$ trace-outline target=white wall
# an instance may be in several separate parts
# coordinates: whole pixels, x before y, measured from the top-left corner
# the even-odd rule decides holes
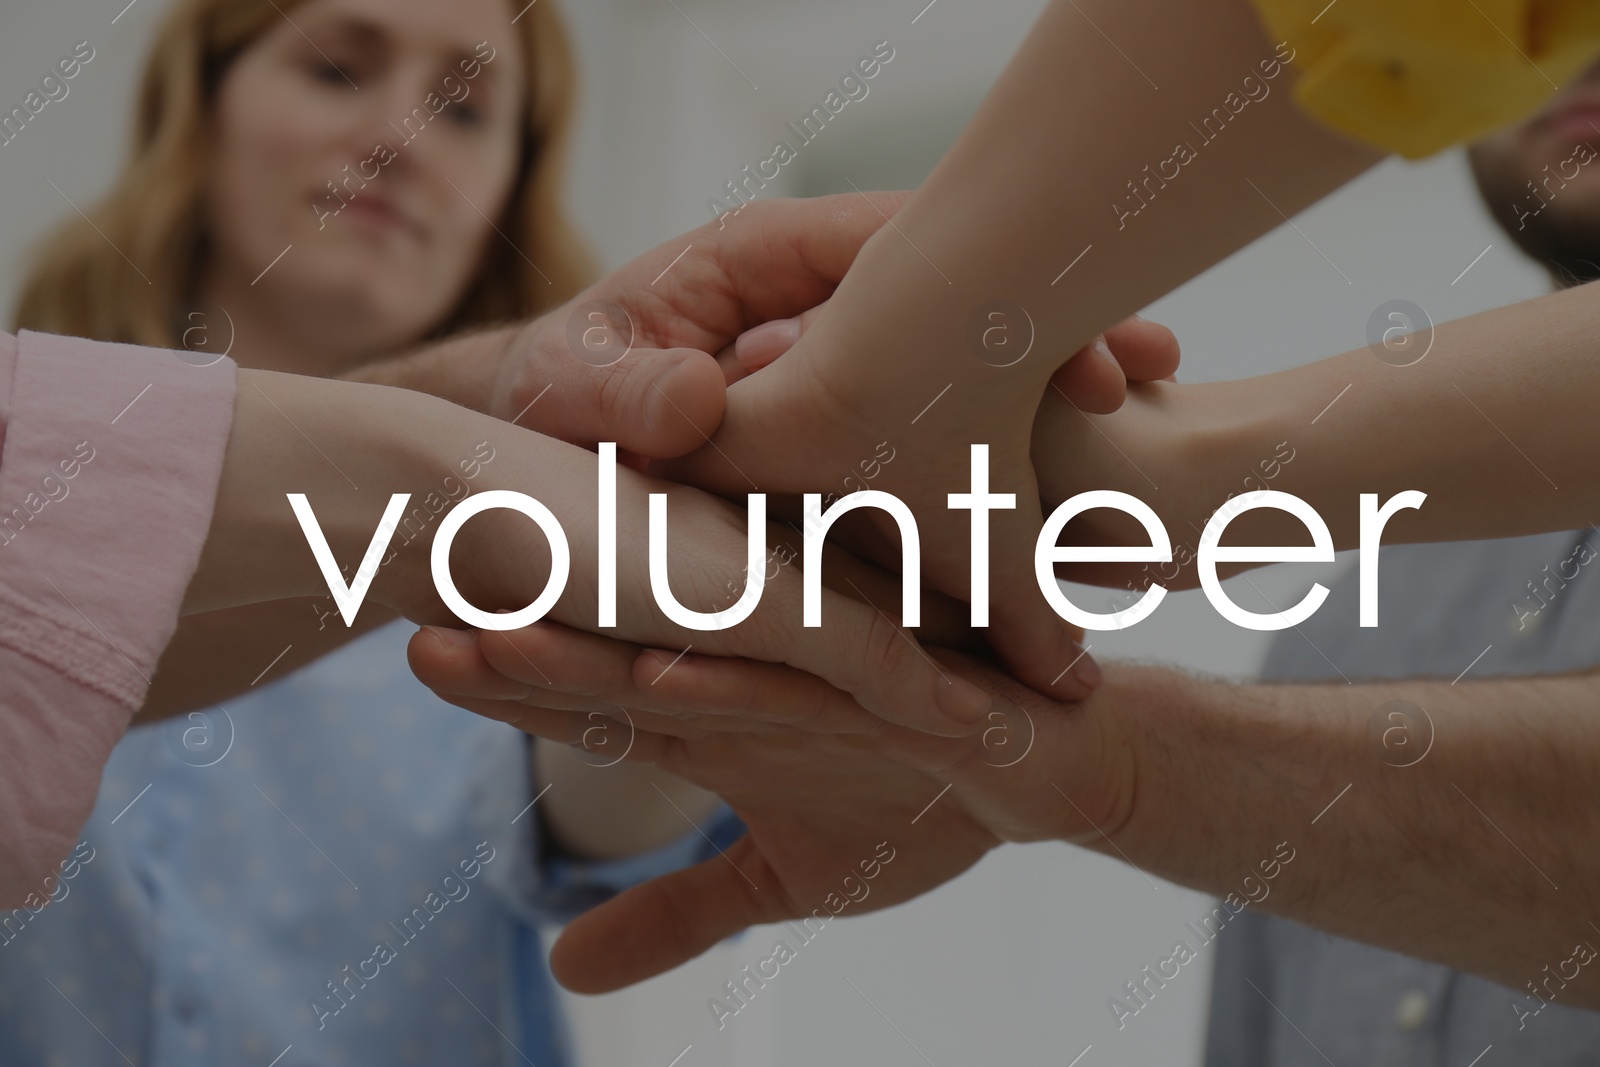
[[[681,1064],[775,1067],[816,1063],[932,1064],[1066,1064],[1092,1043],[1082,1067],[1195,1063],[1209,977],[1189,972],[1119,1034],[1104,1003],[1123,982],[1167,950],[1204,899],[1070,847],[1004,848],[952,885],[904,907],[832,927],[719,1035],[705,1002],[774,939],[760,932],[639,989],[573,1004],[588,1064],[666,1064],[692,1043]],[[585,126],[573,184],[575,209],[612,265],[705,220],[705,200],[743,165],[767,155],[785,120],[806,111],[873,42],[887,38],[897,50],[865,101],[850,105],[825,135],[808,175],[911,181],[972,108],[1040,7],[1037,0],[940,0],[912,25],[925,0],[675,0],[595,0],[570,3],[585,67]],[[1187,379],[1244,377],[1360,345],[1371,310],[1395,296],[1414,300],[1440,320],[1538,293],[1544,282],[1487,223],[1457,156],[1419,165],[1387,165],[1280,229],[1148,310],[1177,330],[1184,343]],[[64,101],[49,107],[16,143],[0,148],[0,294],[9,306],[25,244],[69,209],[47,180],[81,205],[94,196],[119,156],[130,85],[149,28],[167,0],[140,0],[112,27],[123,0],[8,0],[0,12],[0,104],[10,105],[74,42],[87,36],[100,53]],[[1249,675],[1263,656],[1262,636],[1223,625],[1194,594],[1179,594],[1133,631],[1096,638],[1097,654],[1165,660],[1219,675]],[[1310,571],[1280,568],[1253,579],[1268,597],[1281,604],[1310,581]],[[1300,449],[1318,446],[1310,410]],[[1451,281],[1490,244],[1491,250],[1456,284]]]

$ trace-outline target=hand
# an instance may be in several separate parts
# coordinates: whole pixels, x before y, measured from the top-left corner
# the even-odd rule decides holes
[[[551,966],[564,985],[583,993],[606,992],[668,970],[748,926],[838,911],[855,914],[899,903],[958,876],[1000,841],[1110,840],[1130,817],[1137,775],[1128,708],[1111,708],[1113,687],[1076,707],[1061,706],[959,653],[938,652],[942,666],[984,687],[995,697],[983,735],[944,739],[886,724],[820,680],[786,667],[691,654],[672,663],[660,653],[542,623],[528,630],[479,635],[477,642],[442,642],[425,630],[412,639],[411,665],[445,700],[558,742],[586,744],[597,734],[608,738],[598,755],[648,762],[722,796],[746,823],[749,832],[723,856],[639,886],[572,922],[555,948]],[[595,712],[541,709],[502,699],[534,660],[566,663],[568,672],[602,680],[602,691],[658,710],[629,709],[629,728],[597,730]]]
[[[1128,596],[1155,583],[1171,590],[1199,586],[1196,544],[1206,524],[1231,496],[1266,489],[1293,491],[1293,476],[1280,480],[1297,456],[1299,409],[1278,399],[1276,383],[1266,380],[1183,386],[1169,381],[1143,383],[1130,390],[1126,404],[1112,416],[1099,416],[1077,408],[1059,392],[1047,394],[1035,422],[1032,454],[1046,511],[1079,493],[1091,490],[1119,490],[1151,505],[1171,536],[1172,560],[1167,563],[1095,562],[1057,565],[1057,576],[1066,581],[1125,588]],[[1148,546],[1148,533],[1130,517],[1109,509],[1094,509],[1075,518],[1063,532],[1062,544],[1102,546]],[[1230,524],[1227,541],[1238,544],[1294,543],[1306,537],[1299,520],[1272,510],[1241,513]],[[1217,567],[1223,577],[1248,569],[1249,564],[1228,563]],[[1287,409],[1294,418],[1274,418],[1269,413]]]
[[[828,309],[815,307],[796,319],[771,322],[742,335],[736,343],[732,396],[775,381],[773,389],[755,393],[748,408],[735,404],[734,419],[718,437],[715,456],[704,450],[684,464],[662,466],[677,477],[736,491],[738,478],[793,492],[806,487],[806,468],[818,463],[844,472],[843,489],[865,488],[864,472],[883,473],[884,481],[872,485],[908,497],[899,477],[908,467],[879,464],[887,444],[892,455],[911,452],[910,497],[914,512],[919,494],[941,531],[952,522],[938,486],[956,490],[969,484],[965,444],[950,450],[950,442],[989,442],[979,433],[953,431],[937,439],[907,427],[906,435],[869,447],[848,415],[818,410],[830,401],[806,401],[808,374],[784,382],[770,365],[804,339]],[[1036,688],[1067,698],[1081,698],[1098,682],[1097,668],[1075,643],[1047,656],[1054,643],[1077,633],[1063,626],[1032,587],[1033,536],[1042,522],[1031,472],[1011,460],[1012,476],[1028,482],[1021,495],[1028,522],[999,527],[992,552],[995,588],[1005,590],[1018,580],[1026,584],[1021,596],[1000,601],[996,646],[1013,670]],[[1179,354],[1176,340],[1166,328],[1135,318],[1113,327],[1054,372],[1045,404],[1060,399],[1083,410],[1110,411],[1122,403],[1128,383],[1168,378],[1175,370]],[[953,595],[968,596],[966,560],[957,555],[967,542],[954,534],[931,537],[932,584]],[[898,557],[896,532],[885,521],[855,532],[851,544],[887,566]],[[864,453],[860,462],[845,460],[838,442],[855,440]],[[1027,429],[1027,421],[1011,418],[1012,426],[993,431],[1014,439]],[[946,479],[929,485],[921,479],[928,468],[946,471]],[[821,430],[785,422],[815,417],[828,428]],[[782,450],[771,449],[769,442],[783,442]],[[992,419],[992,413],[980,410],[977,417]],[[747,420],[740,411],[755,411]]]
[[[1169,328],[1134,315],[1104,332],[1068,360],[1051,378],[1052,390],[1046,393],[1040,412],[1061,402],[1089,413],[1110,414],[1123,406],[1129,385],[1165,380],[1172,382],[1180,360],[1179,341]],[[820,305],[794,318],[773,320],[746,331],[734,342],[732,360],[723,359],[730,385],[781,358],[824,310]]]
[[[599,628],[599,458],[589,452],[414,391],[259,371],[241,371],[232,428],[205,548],[185,595],[184,614],[343,589],[355,580],[367,597],[419,622],[454,626],[459,612],[521,611],[542,598],[555,568],[552,541],[565,541],[571,570],[546,613],[554,620],[585,628]],[[885,718],[939,733],[966,733],[979,726],[990,702],[986,693],[937,667],[893,619],[830,589],[819,590],[829,627],[802,627],[802,580],[787,558],[762,548],[783,543],[783,530],[769,526],[751,549],[742,511],[713,496],[624,469],[615,470],[616,545],[647,546],[651,504],[665,504],[666,529],[658,568],[643,551],[616,552],[616,636],[655,645],[789,663],[827,679]],[[548,537],[530,518],[501,506],[462,524],[448,560],[461,605],[447,605],[433,570],[434,539],[457,512],[445,513],[452,498],[466,508],[495,490],[528,494],[562,527]],[[836,555],[829,576],[873,596],[871,570]],[[661,609],[675,599],[675,612],[743,612],[743,621],[725,630],[701,629],[706,621]],[[321,536],[312,549],[288,497],[307,504]],[[381,530],[398,493],[410,497],[386,533]],[[339,609],[354,624],[359,607],[346,598]],[[472,495],[458,494],[463,476],[473,478]],[[253,566],[237,565],[246,552]]]
[[[712,354],[721,354],[724,367],[734,367],[730,345],[744,332],[763,322],[786,319],[827,300],[864,243],[910,194],[873,194],[874,210],[854,195],[752,203],[732,223],[709,223],[640,256],[563,305],[526,325],[507,350],[495,374],[486,412],[585,447],[611,440],[638,456],[676,457],[704,445],[719,424],[724,408],[724,376]]]
[[[1179,342],[1169,328],[1135,316],[1109,329],[1056,372],[1040,404],[1034,425],[1032,454],[1045,514],[1078,492],[1115,488],[1156,506],[1170,531],[1202,528],[1209,514],[1204,505],[1219,506],[1231,487],[1216,488],[1207,465],[1193,459],[1224,433],[1226,416],[1214,416],[1230,407],[1202,390],[1177,385],[1174,375],[1180,358]],[[1198,586],[1193,551],[1179,543],[1172,565],[1098,563],[1057,565],[1058,578],[1090,584],[1144,586],[1157,579],[1173,589]],[[736,340],[733,381],[747,376],[783,357],[822,311],[816,307],[793,319],[777,320],[754,328]],[[1066,544],[1129,545],[1146,543],[1143,530],[1108,512],[1096,509],[1073,520],[1062,537]],[[1255,471],[1247,467],[1234,491],[1262,487],[1294,453],[1288,442],[1265,449]],[[886,564],[892,556],[884,547],[864,544],[858,536],[851,546]],[[1157,494],[1149,476],[1159,472],[1164,488]]]
[[[766,543],[779,551],[758,552],[755,558],[764,585],[752,614],[729,630],[702,630],[672,620],[657,603],[648,552],[637,550],[617,553],[617,637],[664,647],[787,663],[819,675],[886,718],[937,733],[966,733],[980,728],[990,700],[986,692],[939,668],[891,618],[858,601],[824,588],[822,596],[828,627],[802,627],[802,579],[783,554],[785,530],[769,526]],[[589,452],[419,396],[404,422],[406,438],[415,443],[391,461],[401,472],[420,466],[415,453],[449,455],[483,439],[493,443],[495,459],[484,464],[472,500],[496,488],[533,492],[558,520],[570,545],[570,577],[547,617],[585,630],[597,628],[598,575],[597,458]],[[620,468],[617,472],[617,544],[642,547],[648,543],[650,496],[665,496],[668,516],[667,568],[682,608],[703,613],[730,609],[745,594],[748,545],[743,510],[702,492]],[[490,509],[462,528],[451,556],[457,588],[465,601],[482,611],[520,610],[542,595],[553,562],[546,536],[525,516]],[[428,546],[400,549],[400,566],[373,586],[373,594],[414,621],[458,625],[433,585]],[[839,553],[829,560],[830,576],[871,597],[886,578]],[[539,677],[561,673],[569,664],[530,658],[524,668]],[[353,539],[364,549],[374,519],[342,524],[359,532]],[[337,556],[361,555],[347,543]]]

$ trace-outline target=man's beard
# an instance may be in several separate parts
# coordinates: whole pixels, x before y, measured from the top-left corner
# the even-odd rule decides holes
[[[1569,287],[1600,279],[1600,199],[1596,195],[1600,190],[1575,190],[1566,194],[1572,199],[1562,202],[1563,189],[1556,189],[1546,205],[1540,208],[1541,201],[1528,187],[1530,177],[1495,156],[1476,149],[1469,154],[1472,172],[1486,206],[1504,231],[1525,254],[1547,269],[1560,287]]]

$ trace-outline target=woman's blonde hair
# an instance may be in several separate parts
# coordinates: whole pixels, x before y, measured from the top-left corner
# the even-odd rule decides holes
[[[179,0],[158,34],[139,87],[131,156],[109,194],[87,217],[70,219],[42,243],[17,305],[17,328],[176,349],[205,250],[203,214],[210,165],[208,125],[219,84],[232,61],[299,0]],[[589,282],[592,271],[586,249],[561,208],[561,188],[573,108],[575,73],[570,43],[554,0],[540,0],[519,18],[528,79],[519,172],[499,227],[510,240],[487,244],[485,259],[461,301],[436,331],[441,334],[527,316],[565,301]]]

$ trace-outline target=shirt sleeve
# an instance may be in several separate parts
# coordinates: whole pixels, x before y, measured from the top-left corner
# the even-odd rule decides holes
[[[744,833],[743,823],[726,805],[720,804],[707,820],[675,841],[651,851],[609,861],[580,860],[548,849],[542,860],[543,878],[536,905],[549,922],[564,922],[630,888],[649,880],[718,856]]]
[[[613,860],[582,860],[565,854],[544,837],[537,809],[544,795],[531,770],[531,738],[507,728],[505,734],[485,732],[480,761],[481,785],[467,815],[475,835],[495,844],[497,859],[483,869],[485,882],[511,914],[530,926],[561,924],[633,886],[717,855],[745,832],[742,822],[722,803],[697,827],[686,826],[684,835],[654,850]]]
[[[1301,69],[1293,91],[1302,108],[1333,129],[1383,150],[1418,159],[1471,140],[1527,117],[1560,87],[1580,74],[1600,55],[1600,4],[1585,0],[1378,0],[1253,0],[1269,32],[1280,42],[1278,58]]]
[[[59,861],[70,851],[92,809],[105,761],[141,702],[162,651],[176,628],[180,606],[207,533],[233,415],[234,365],[226,360],[200,368],[170,352],[24,332],[16,338],[0,333],[0,751],[0,906],[8,907],[50,894]]]

